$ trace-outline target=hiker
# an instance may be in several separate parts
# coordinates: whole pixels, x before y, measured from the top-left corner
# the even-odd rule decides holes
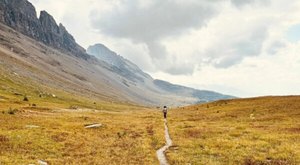
[[[163,109],[164,118],[166,119],[167,117],[167,113],[168,109],[167,106],[164,106]]]

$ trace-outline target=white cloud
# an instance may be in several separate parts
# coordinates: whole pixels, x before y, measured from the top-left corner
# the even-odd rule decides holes
[[[172,82],[189,86],[200,89],[208,89],[217,91],[242,97],[269,95],[275,95],[298,94],[300,93],[300,88],[298,84],[300,84],[299,72],[300,68],[300,56],[297,55],[300,50],[300,43],[296,44],[291,44],[279,51],[276,58],[273,56],[267,54],[260,56],[246,58],[243,62],[232,67],[219,69],[209,65],[202,66],[202,70],[198,70],[191,76],[184,75],[180,76],[176,76],[160,72],[152,74],[158,78],[164,78]]]
[[[217,13],[217,11],[214,7],[215,4],[209,1],[199,1],[189,0],[191,1],[154,0],[145,2],[140,0],[125,0],[120,2],[120,4],[116,5],[108,12],[104,14],[102,10],[93,10],[90,16],[94,28],[99,29],[99,32],[117,38],[127,39],[133,42],[146,45],[148,48],[152,63],[156,66],[157,70],[163,70],[170,73],[177,74],[184,74],[193,72],[194,68],[192,66],[178,63],[174,57],[166,52],[166,48],[161,42],[165,37],[182,35],[187,31],[191,29],[202,27],[211,17]]]

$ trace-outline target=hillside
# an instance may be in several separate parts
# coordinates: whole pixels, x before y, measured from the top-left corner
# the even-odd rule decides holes
[[[116,104],[105,104],[97,102],[96,106],[93,103],[83,102],[87,108],[64,108],[70,103],[78,103],[73,100],[62,100],[62,98],[53,98],[49,97],[44,99],[48,101],[47,105],[43,102],[38,102],[40,98],[29,98],[29,102],[22,101],[23,97],[20,96],[14,99],[0,95],[0,96],[0,119],[1,123],[0,136],[0,164],[40,164],[45,161],[48,164],[141,164],[141,162],[148,164],[158,164],[155,152],[163,143],[163,127],[160,126],[161,122],[159,113],[150,109],[132,106]],[[84,128],[87,126],[98,122],[102,126],[98,128]],[[33,103],[38,105],[34,106],[29,106],[28,104],[33,105]]]
[[[170,164],[265,164],[275,165],[280,164],[285,165],[300,164],[300,132],[300,96],[285,96],[281,97],[267,97],[243,99],[223,100],[210,103],[174,109],[169,113],[169,126],[170,132],[174,145],[167,153]]]

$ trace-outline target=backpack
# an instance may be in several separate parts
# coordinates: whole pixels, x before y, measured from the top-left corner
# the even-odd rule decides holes
[[[167,107],[164,107],[163,110],[164,113],[167,113]]]

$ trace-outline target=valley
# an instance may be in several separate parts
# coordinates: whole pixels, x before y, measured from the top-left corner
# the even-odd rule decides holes
[[[204,89],[196,89],[172,83],[164,80],[156,79],[133,63],[112,50],[103,44],[97,43],[90,46],[86,50],[77,43],[74,38],[61,23],[57,24],[54,18],[47,11],[42,11],[38,15],[34,6],[28,0],[0,0],[0,165],[21,164],[31,165],[72,164],[108,164],[112,165],[127,164],[196,165],[200,164],[215,165],[239,164],[244,165],[300,165],[300,96],[267,96],[251,98],[241,98]],[[163,118],[162,108],[165,104],[169,108],[167,120]]]
[[[52,164],[139,164],[159,164],[156,154],[157,150],[165,145],[163,118],[160,110],[130,105],[124,105],[116,103],[95,103],[65,100],[55,101],[55,97],[47,101],[41,101],[37,98],[29,97],[29,101],[23,101],[23,97],[19,96],[15,97],[1,92],[0,119],[1,123],[0,140],[0,160],[1,164],[35,164],[42,161]],[[169,164],[273,164],[299,164],[300,157],[299,148],[300,136],[299,132],[300,106],[299,96],[288,96],[286,97],[268,97],[217,101],[211,103],[171,109],[168,115],[168,127],[173,143],[166,152],[166,157]],[[89,124],[102,124],[96,128],[84,128]]]

